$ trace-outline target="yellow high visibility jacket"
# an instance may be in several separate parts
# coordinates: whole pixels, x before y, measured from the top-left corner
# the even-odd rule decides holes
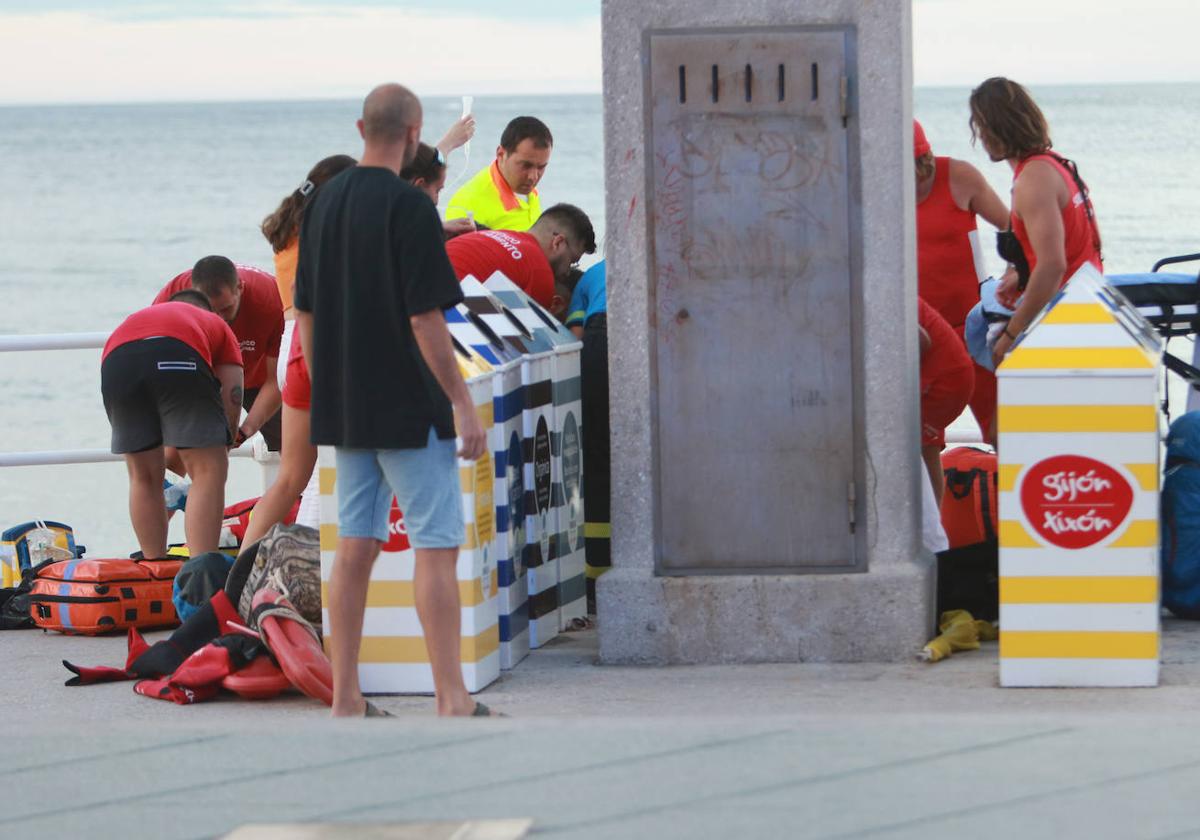
[[[490,165],[479,172],[459,188],[449,200],[444,218],[450,219],[464,217],[470,212],[476,222],[494,230],[527,231],[541,215],[540,199],[535,188],[525,201],[516,195],[500,173],[497,162],[493,161]]]

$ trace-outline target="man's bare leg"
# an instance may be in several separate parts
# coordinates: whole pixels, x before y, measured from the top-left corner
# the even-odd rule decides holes
[[[382,544],[373,538],[339,537],[329,584],[329,612],[330,632],[328,641],[334,681],[333,717],[360,717],[364,714],[366,701],[361,692],[358,675],[358,660],[370,573]]]
[[[461,667],[461,607],[456,570],[458,548],[443,549],[416,549],[415,554],[414,584],[416,608],[422,627],[433,676],[438,714],[444,716],[463,716],[472,714],[475,704],[463,682]]]
[[[167,518],[163,500],[164,456],[162,446],[141,452],[126,454],[124,458],[130,480],[129,503],[131,521],[143,558],[154,559],[165,557],[167,548]]]
[[[228,468],[228,457],[226,447],[214,446],[178,450],[192,482],[185,514],[185,534],[190,556],[218,549],[224,506],[224,492]],[[158,504],[162,504],[161,480]]]

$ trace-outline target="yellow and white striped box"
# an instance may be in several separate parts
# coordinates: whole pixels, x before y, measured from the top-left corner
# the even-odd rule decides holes
[[[375,563],[369,585],[358,671],[364,694],[432,694],[434,687],[421,625],[417,615],[413,585],[415,553],[407,541],[402,514],[393,502],[389,539]],[[462,674],[468,690],[477,693],[499,677],[498,591],[495,552],[494,464],[490,451],[476,462],[459,461],[466,530],[457,563],[461,616]],[[336,457],[332,447],[320,447],[318,464],[321,499],[321,552],[322,600],[326,604],[337,539]],[[491,367],[480,357],[456,344],[460,368],[490,439],[493,425],[493,391]],[[323,626],[327,642],[330,634],[328,609],[323,609]]]
[[[999,369],[1000,677],[1001,686],[1153,686],[1158,684],[1160,635],[1158,543],[1159,438],[1157,372],[1162,350],[1158,336],[1142,317],[1105,283],[1098,271],[1085,265],[1023,335]]]

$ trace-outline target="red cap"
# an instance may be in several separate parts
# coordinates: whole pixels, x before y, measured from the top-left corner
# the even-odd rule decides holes
[[[931,146],[920,123],[914,118],[913,122],[914,140],[913,138],[914,153],[914,159],[919,158],[931,151]]]

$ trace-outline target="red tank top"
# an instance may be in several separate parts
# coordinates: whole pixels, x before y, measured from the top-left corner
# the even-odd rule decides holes
[[[919,295],[955,328],[964,324],[967,313],[980,299],[979,284],[970,234],[977,230],[976,216],[972,211],[961,209],[955,204],[950,187],[950,158],[935,157],[936,169],[932,190],[917,206],[917,228]]]
[[[964,344],[955,331],[935,309],[920,297],[918,297],[918,322],[928,335],[931,345],[922,358],[920,364],[920,379],[922,393],[936,379],[945,374],[965,368],[971,368],[973,364]]]
[[[1081,191],[1070,171],[1051,154],[1036,154],[1019,161],[1014,173],[1014,183],[1028,163],[1035,160],[1046,161],[1054,167],[1068,187],[1070,199],[1061,211],[1064,230],[1064,249],[1067,267],[1060,285],[1065,284],[1084,263],[1090,263],[1103,272],[1101,257],[1097,247],[1098,235],[1087,215],[1086,197]],[[1014,210],[1011,215],[1012,230],[1022,247],[1031,273],[1036,265],[1036,256],[1031,245],[1025,225]]]

